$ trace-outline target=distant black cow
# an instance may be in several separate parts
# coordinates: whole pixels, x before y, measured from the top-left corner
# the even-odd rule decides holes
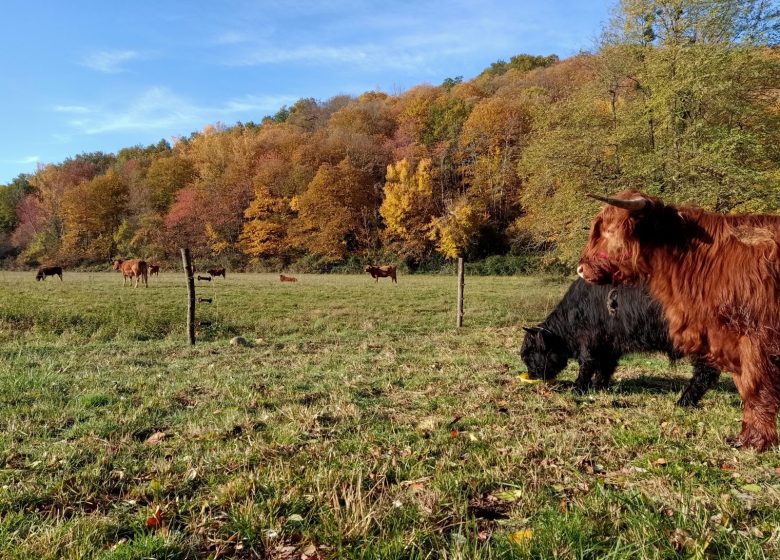
[[[603,389],[607,387],[616,368],[618,360],[623,354],[638,352],[665,352],[673,362],[683,356],[674,350],[660,306],[639,287],[622,286],[618,288],[589,284],[580,279],[574,282],[558,305],[542,323],[535,327],[524,327],[527,332],[519,354],[527,366],[531,377],[551,379],[564,369],[569,359],[577,359],[581,367],[573,390],[583,392],[590,388]],[[677,404],[683,406],[695,406],[706,392],[717,382],[721,372],[700,358],[692,358],[693,377],[683,391]]]
[[[51,276],[58,276],[62,282],[62,278],[63,272],[62,267],[58,266],[49,266],[47,267],[41,267],[37,270],[36,277],[37,281],[45,280],[46,277]]]

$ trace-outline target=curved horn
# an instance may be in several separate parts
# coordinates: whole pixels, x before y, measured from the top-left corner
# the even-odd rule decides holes
[[[625,209],[629,211],[637,211],[641,210],[647,206],[649,202],[646,198],[640,198],[628,200],[597,195],[588,193],[587,196],[614,206]]]
[[[529,327],[523,326],[522,329],[531,334],[535,334],[541,330],[540,327]]]

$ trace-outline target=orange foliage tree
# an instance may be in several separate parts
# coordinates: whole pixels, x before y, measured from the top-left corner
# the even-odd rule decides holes
[[[345,158],[335,166],[328,163],[322,164],[305,192],[294,200],[294,206],[297,210],[297,216],[291,234],[292,242],[310,252],[332,260],[344,259],[348,253],[364,249],[369,243],[370,231],[374,221],[375,196],[371,177],[355,167],[349,158]]]

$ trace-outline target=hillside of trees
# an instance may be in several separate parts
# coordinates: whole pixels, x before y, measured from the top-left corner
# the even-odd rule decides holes
[[[124,148],[115,154],[87,153],[44,166],[0,188],[0,256],[8,267],[57,262],[69,267],[97,265],[118,257],[174,262],[181,246],[190,247],[196,259],[241,268],[324,270],[339,263],[373,260],[404,263],[412,269],[456,257],[479,259],[491,255],[535,255],[545,268],[568,268],[576,261],[598,204],[583,197],[588,192],[607,194],[634,187],[670,201],[690,203],[723,212],[777,212],[780,208],[780,51],[777,46],[780,20],[775,2],[760,0],[622,0],[595,51],[567,58],[521,54],[495,63],[473,79],[451,78],[438,85],[420,85],[398,95],[374,92],[325,100],[303,99],[271,116],[229,126],[218,123],[176,141]]]

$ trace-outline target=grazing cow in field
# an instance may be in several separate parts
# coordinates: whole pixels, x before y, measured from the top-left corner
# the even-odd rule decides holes
[[[37,270],[36,277],[37,281],[45,280],[46,276],[59,276],[61,281],[63,280],[63,272],[62,267],[58,266],[49,266],[47,267],[41,267]]]
[[[144,260],[136,259],[129,260],[115,260],[113,263],[113,269],[121,271],[123,276],[123,288],[129,278],[132,285],[132,279],[135,278],[135,287],[138,288],[139,278],[143,281],[144,285],[148,288],[148,268],[147,264]]]
[[[291,276],[283,275],[285,274],[280,274],[280,281],[283,282],[297,282],[297,278]]]
[[[212,268],[207,270],[207,271],[212,277],[221,276],[225,279],[226,269],[223,267],[219,267],[217,268]]]
[[[379,278],[390,277],[394,283],[397,283],[396,272],[396,267],[392,265],[378,266],[369,265],[365,267],[364,271],[370,274],[375,280],[377,283]]]
[[[758,215],[721,215],[690,207],[676,207],[634,191],[625,191],[612,198],[592,196],[608,204],[595,218],[577,273],[587,281],[600,284],[644,282],[650,294],[662,305],[674,346],[684,353],[701,356],[722,369],[733,373],[735,383],[743,400],[742,429],[736,445],[764,451],[777,445],[776,417],[780,404],[780,216]]]
[[[617,288],[593,285],[578,278],[570,287],[561,301],[543,322],[537,326],[524,328],[527,332],[522,344],[520,354],[532,378],[553,379],[564,369],[571,358],[579,361],[579,373],[573,389],[577,392],[584,392],[591,388],[606,389],[621,356],[627,353],[642,352],[663,352],[674,362],[683,356],[674,350],[660,305],[651,299],[643,289],[629,286]],[[683,406],[696,406],[707,390],[717,382],[720,372],[701,358],[693,358],[693,377],[683,391],[677,404]]]
[[[149,276],[154,275],[158,276],[159,278],[160,265],[156,264],[149,264],[148,267],[148,272]]]

